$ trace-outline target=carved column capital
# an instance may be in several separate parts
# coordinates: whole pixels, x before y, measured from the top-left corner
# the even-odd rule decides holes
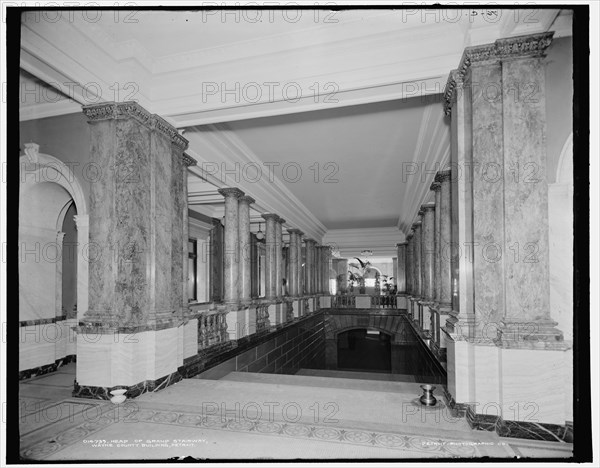
[[[451,175],[451,170],[447,169],[449,170],[440,171],[437,173],[434,180],[438,183],[440,184],[447,181],[451,180],[452,173]]]
[[[543,57],[547,48],[551,43],[553,38],[554,32],[550,32],[499,39],[492,43],[469,47],[464,50],[458,69],[451,71],[449,75],[444,93],[444,111],[446,115],[450,115],[452,105],[455,101],[456,91],[462,86],[468,70],[473,65],[527,57]]]
[[[252,197],[248,195],[242,195],[244,196],[240,196],[238,200],[241,203],[246,203],[249,205],[255,203],[255,199]]]
[[[224,188],[218,189],[218,193],[227,198],[232,197],[238,199],[243,196],[244,196],[244,192],[237,188],[233,187],[226,187]]]
[[[264,213],[260,216],[267,221],[270,219],[277,221],[279,220],[279,216],[277,214],[273,213]]]

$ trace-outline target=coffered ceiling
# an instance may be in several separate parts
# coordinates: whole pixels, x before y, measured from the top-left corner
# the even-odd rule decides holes
[[[558,10],[351,10],[324,10],[198,11],[191,10],[67,12],[46,21],[43,12],[29,12],[23,17],[21,47],[22,81],[37,80],[70,97],[56,102],[22,100],[21,119],[31,119],[80,111],[82,104],[116,100],[134,100],[179,128],[190,141],[189,154],[200,162],[189,171],[190,207],[213,217],[223,212],[215,187],[238,186],[257,199],[255,217],[262,211],[275,211],[287,220],[287,227],[298,227],[316,240],[343,231],[369,228],[398,231],[399,241],[413,220],[419,205],[426,199],[435,167],[448,159],[449,133],[439,100],[450,70],[457,66],[465,46],[493,42],[496,38],[555,29],[557,35],[570,35],[570,16]],[[408,177],[407,167],[419,173]],[[263,171],[257,179],[256,167]]]

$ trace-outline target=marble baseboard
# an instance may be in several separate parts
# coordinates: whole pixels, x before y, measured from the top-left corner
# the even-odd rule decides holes
[[[23,327],[41,325],[49,324],[59,322],[67,319],[66,314],[61,316],[57,316],[49,318],[45,318],[26,320],[19,322],[19,327]]]
[[[77,331],[81,334],[88,334],[92,335],[121,333],[122,334],[131,334],[140,333],[148,331],[159,331],[171,328],[175,328],[183,324],[184,320],[178,317],[163,319],[157,320],[152,323],[148,323],[140,325],[121,323],[118,318],[111,319],[109,318],[103,321],[85,320],[78,323]]]
[[[105,400],[110,400],[111,397],[110,392],[117,389],[127,389],[126,396],[129,398],[135,398],[145,393],[155,392],[163,389],[180,381],[184,378],[179,370],[175,372],[155,380],[147,380],[131,386],[98,387],[75,384],[72,396],[78,398],[85,398]]]
[[[466,416],[468,405],[456,402],[454,398],[447,388],[443,388],[443,395],[447,406],[450,410],[453,417],[457,418],[461,418]]]
[[[76,355],[68,355],[61,358],[57,359],[54,363],[20,371],[19,372],[19,380],[22,380],[54,372],[59,368],[67,364],[72,362],[76,362]]]
[[[468,406],[465,417],[469,425],[472,429],[491,432],[495,432],[502,437],[557,442],[573,443],[573,430],[572,425],[568,424],[563,425],[542,423],[525,421],[519,421],[505,420],[498,416],[478,414],[473,411],[471,406]]]

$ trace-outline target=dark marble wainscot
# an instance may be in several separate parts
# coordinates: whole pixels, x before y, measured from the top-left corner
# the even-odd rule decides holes
[[[72,394],[73,397],[109,400],[112,396],[109,392],[119,389],[127,389],[126,394],[127,398],[134,398],[146,393],[155,392],[181,381],[183,377],[179,371],[175,372],[156,380],[150,380],[144,381],[132,386],[124,386],[104,387],[82,386],[76,383]]]
[[[571,424],[560,425],[523,421],[504,420],[498,416],[475,414],[469,405],[466,412],[466,418],[469,425],[472,429],[487,431],[494,431],[501,437],[515,438],[544,441],[573,443],[573,430]]]
[[[25,370],[19,371],[19,380],[22,380],[34,377],[43,375],[54,372],[59,368],[67,364],[72,362],[76,362],[76,355],[69,355],[58,359],[53,363]]]

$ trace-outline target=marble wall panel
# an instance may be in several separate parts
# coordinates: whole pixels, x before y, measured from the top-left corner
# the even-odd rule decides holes
[[[184,332],[183,341],[184,345],[183,354],[184,359],[197,354],[198,350],[198,319],[190,319],[184,326]]]
[[[504,158],[505,215],[504,224],[506,246],[514,250],[515,244],[519,249],[519,256],[505,254],[506,315],[510,320],[521,320],[534,319],[542,316],[549,317],[548,242],[548,210],[545,135],[546,120],[545,101],[545,67],[542,59],[523,58],[503,62],[502,66]],[[532,90],[527,96],[515,95],[515,89],[527,94],[526,88]]]
[[[502,257],[504,246],[504,200],[502,176],[503,163],[503,145],[502,132],[503,124],[501,87],[502,83],[502,70],[500,62],[483,66],[472,66],[470,71],[473,96],[473,170],[473,240],[475,246],[473,256],[475,303],[475,313],[480,324],[498,323],[504,315],[505,301],[503,288],[504,272]],[[497,94],[492,94],[495,89]]]
[[[566,420],[565,407],[566,393],[572,393],[572,387],[564,384],[568,381],[567,374],[569,370],[565,358],[565,351],[514,349],[502,349],[502,379],[501,384],[503,419],[523,422],[553,424],[564,425]]]
[[[155,293],[158,297],[162,291],[150,292],[147,275],[152,254],[151,233],[152,216],[149,186],[151,161],[150,131],[132,119],[117,120],[115,134],[104,135],[104,139],[114,139],[115,145],[114,169],[110,172],[114,178],[113,193],[109,195],[114,203],[114,212],[115,224],[110,236],[113,248],[113,259],[116,271],[113,283],[109,277],[104,277],[104,287],[111,291],[112,299],[107,298],[112,302],[111,315],[117,317],[119,322],[140,324],[145,322],[148,312],[154,306],[148,301]],[[97,234],[96,229],[90,228],[90,238],[93,243]],[[90,212],[90,219],[95,219],[98,215],[94,208]]]

